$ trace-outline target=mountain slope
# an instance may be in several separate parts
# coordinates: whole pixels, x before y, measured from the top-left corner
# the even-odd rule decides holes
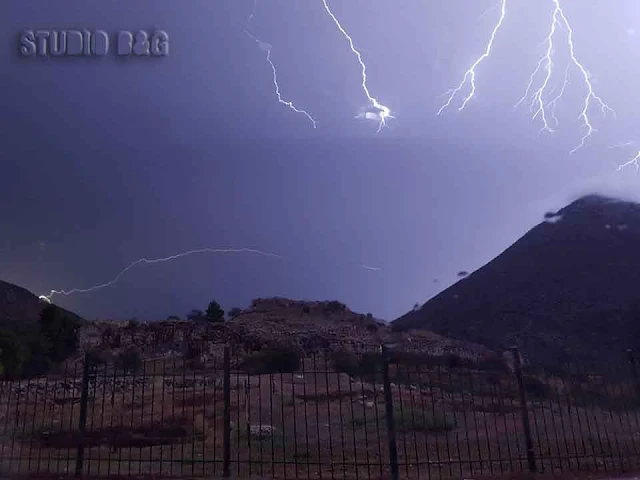
[[[568,356],[601,359],[619,355],[624,349],[639,346],[640,340],[640,205],[591,194],[577,200],[555,214],[546,214],[544,222],[536,226],[504,252],[486,265],[439,294],[417,310],[405,314],[393,323],[394,329],[425,328],[450,337],[476,342],[498,349],[518,344],[530,358],[545,361],[562,361]]]
[[[35,295],[24,288],[18,286],[4,281],[0,281],[0,329],[4,326],[14,326],[18,324],[27,325],[31,323],[35,323],[39,318],[42,309],[49,304],[41,300]],[[65,314],[74,318],[81,320],[78,316],[70,312],[63,310]]]

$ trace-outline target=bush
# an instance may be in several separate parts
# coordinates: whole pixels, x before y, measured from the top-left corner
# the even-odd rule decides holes
[[[134,373],[138,371],[142,365],[142,360],[140,354],[136,348],[131,347],[117,355],[114,362],[115,367],[124,371]]]
[[[225,315],[224,311],[219,304],[219,303],[214,300],[209,303],[206,312],[206,320],[212,323],[217,322],[224,322],[224,315]]]
[[[334,301],[329,301],[324,309],[326,311],[324,312],[329,314],[344,311],[347,309],[346,305],[341,303],[342,302]]]
[[[48,344],[48,351],[45,356],[53,362],[60,363],[77,351],[78,343],[78,331],[80,327],[79,323],[73,318],[64,314],[62,310],[50,304],[42,310],[39,321],[40,332],[42,336]]]
[[[0,332],[0,362],[3,367],[4,377],[10,380],[16,379],[21,377],[23,368],[25,363],[29,357],[29,353],[23,340],[18,337],[14,332],[4,330]]]
[[[523,378],[523,383],[525,391],[529,396],[536,398],[549,398],[552,394],[552,390],[550,386],[538,378],[532,376],[524,375]]]
[[[93,348],[86,352],[86,359],[92,367],[95,367],[109,363],[109,356],[107,352],[103,350],[97,348]]]
[[[247,373],[257,375],[275,373],[291,373],[297,371],[300,367],[302,359],[302,354],[298,349],[291,347],[272,347],[254,354],[245,361],[243,366]]]
[[[379,329],[379,325],[375,323],[371,323],[366,326],[366,330],[373,333],[377,332]]]
[[[180,317],[175,315],[171,315],[167,317],[167,321],[179,321],[180,319]]]
[[[238,316],[242,313],[242,309],[238,308],[239,307],[235,307],[231,309],[230,309],[228,313],[228,317],[231,319],[232,319]]]
[[[195,309],[194,308],[191,312],[187,313],[186,318],[191,321],[198,322],[206,320],[206,317],[203,311]]]
[[[394,408],[397,428],[401,431],[417,431],[427,433],[437,433],[446,432],[455,429],[457,425],[455,416],[446,412],[438,408],[434,409],[428,409],[414,408],[413,411],[409,405],[401,406],[397,404]]]
[[[22,322],[15,322],[5,325],[5,329],[0,330],[0,363],[2,367],[0,375],[8,379],[19,379],[41,375],[47,373],[53,365],[64,361],[77,351],[78,343],[79,320],[54,305],[49,305],[41,311],[40,317],[36,325]]]
[[[128,320],[127,321],[127,325],[124,327],[128,330],[133,330],[137,329],[141,326],[141,322],[136,318],[134,317]]]
[[[480,370],[506,372],[509,370],[507,365],[503,358],[499,356],[489,356],[491,357],[481,359],[477,364],[478,371]]]
[[[392,364],[413,366],[416,367],[415,371],[425,370],[431,367],[444,364],[442,358],[423,352],[399,351],[391,351],[389,354],[389,360]]]
[[[382,372],[384,361],[381,353],[364,353],[359,356],[353,353],[347,352],[335,352],[332,356],[332,363],[335,370],[339,372],[345,373],[353,377],[366,378],[370,379],[378,377]]]
[[[198,343],[193,342],[189,342],[186,346],[183,354],[183,358],[187,367],[191,369],[196,370],[201,369],[205,367],[205,363],[203,359],[203,350],[202,346]]]

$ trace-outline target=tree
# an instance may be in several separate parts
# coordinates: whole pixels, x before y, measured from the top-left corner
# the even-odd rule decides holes
[[[235,307],[231,309],[230,309],[228,313],[228,317],[231,319],[236,317],[240,315],[242,313],[242,309],[238,308],[239,307]]]
[[[210,322],[224,322],[224,311],[218,303],[214,300],[212,300],[209,305],[206,311],[206,319]]]

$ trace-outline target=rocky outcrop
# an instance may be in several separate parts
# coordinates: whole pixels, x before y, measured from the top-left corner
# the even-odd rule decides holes
[[[452,340],[431,332],[418,331],[394,333],[388,324],[371,316],[353,312],[340,302],[310,302],[276,298],[254,300],[249,308],[243,311],[232,320],[218,324],[197,323],[190,321],[163,321],[143,323],[133,322],[89,322],[80,332],[82,350],[97,349],[115,354],[128,348],[135,347],[145,356],[164,357],[185,354],[189,351],[197,351],[202,355],[219,357],[225,344],[230,345],[236,353],[244,353],[280,346],[294,347],[306,353],[334,351],[374,351],[379,345],[386,344],[397,348],[439,355],[452,354],[463,358],[478,359],[492,356],[493,352],[486,348],[469,342]]]

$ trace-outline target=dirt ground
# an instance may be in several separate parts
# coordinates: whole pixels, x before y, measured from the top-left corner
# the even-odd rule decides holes
[[[6,394],[0,404],[0,468],[12,474],[1,478],[68,478],[74,467],[78,439],[83,436],[86,478],[127,478],[154,479],[219,478],[222,471],[224,395],[217,377],[201,372],[172,371],[164,364],[146,366],[146,374],[123,382],[105,371],[90,386],[86,430],[81,436],[77,429],[81,396],[75,384],[68,388],[51,390],[51,381],[24,383],[19,394]],[[329,369],[327,364],[305,364],[303,371],[294,374],[252,375],[233,374],[231,381],[231,478],[363,478],[387,479],[389,456],[384,394],[381,384],[360,381]],[[513,377],[504,381],[481,374],[458,378],[440,371],[404,379],[406,383],[393,385],[392,393],[401,479],[432,478],[546,480],[635,478],[597,473],[540,475],[509,472],[526,470],[521,411],[513,387]],[[537,465],[547,471],[636,471],[640,460],[640,418],[637,410],[604,410],[596,405],[568,403],[561,398],[546,397],[528,402]],[[38,470],[56,473],[23,476],[19,474]]]

